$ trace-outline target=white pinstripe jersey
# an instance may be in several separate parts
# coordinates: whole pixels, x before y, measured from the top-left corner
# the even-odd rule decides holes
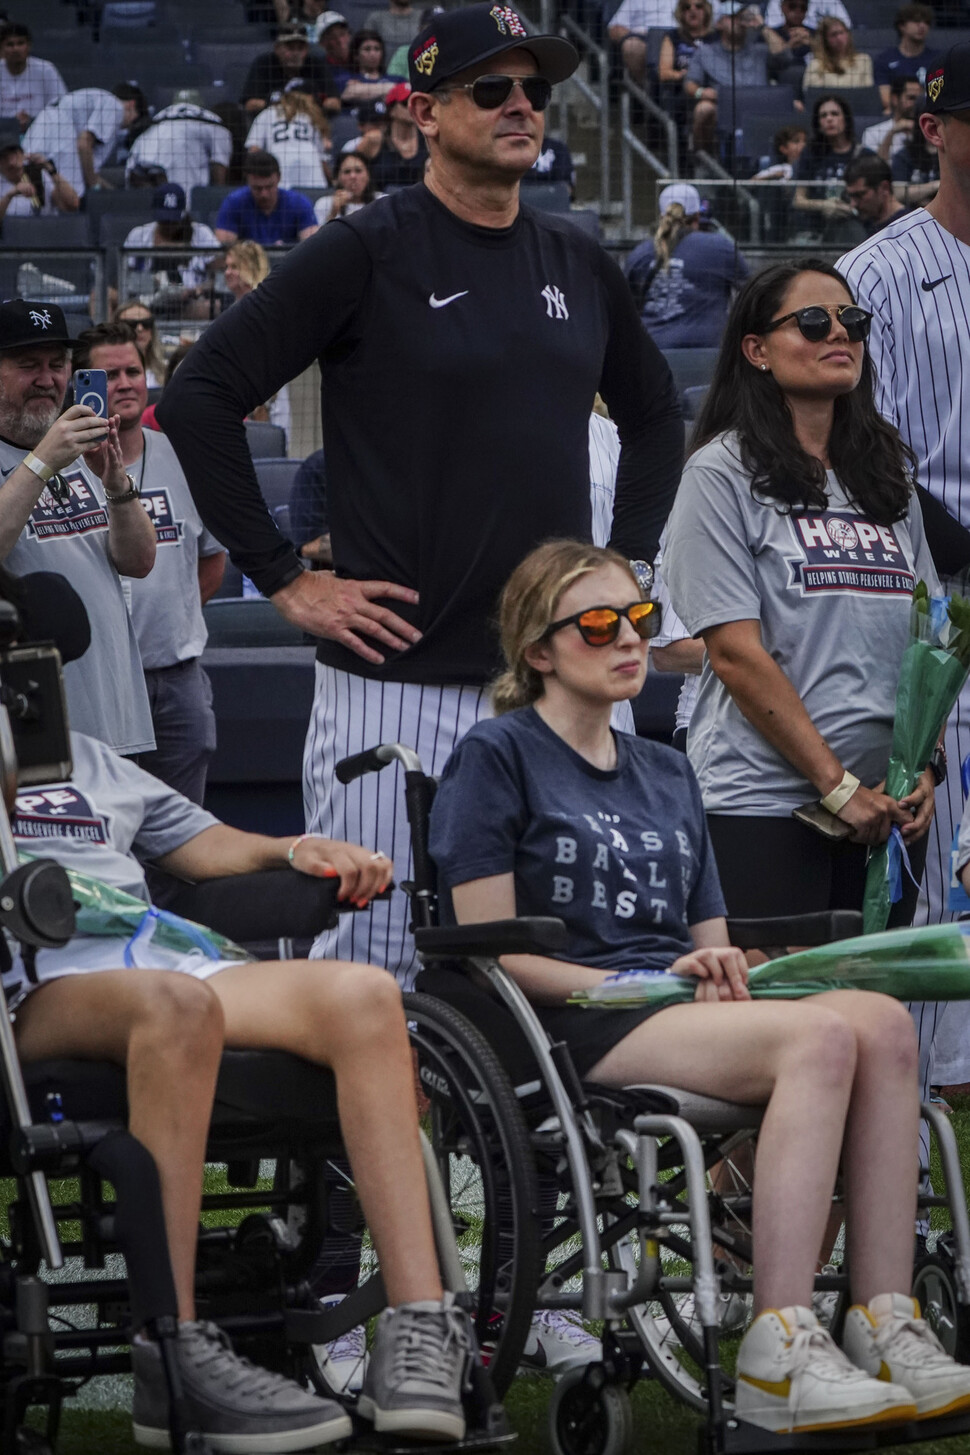
[[[917,457],[917,480],[965,525],[970,526],[970,250],[942,226],[922,207],[891,224],[838,261],[839,266],[860,304],[874,313],[869,346],[875,373],[876,404],[882,414],[895,424]]]

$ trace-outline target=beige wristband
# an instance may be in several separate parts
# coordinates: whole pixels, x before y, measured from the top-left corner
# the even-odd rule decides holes
[[[57,472],[37,457],[31,450],[21,462],[46,484]]]
[[[821,805],[833,814],[837,814],[849,800],[860,786],[860,780],[846,770],[840,782],[831,792],[821,799]]]

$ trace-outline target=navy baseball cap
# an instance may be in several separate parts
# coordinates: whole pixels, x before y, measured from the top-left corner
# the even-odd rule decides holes
[[[964,42],[952,46],[926,74],[926,111],[936,114],[970,109],[970,43]]]
[[[555,35],[530,35],[524,22],[517,12],[508,5],[480,3],[438,14],[419,33],[410,46],[408,56],[410,83],[413,91],[430,92],[443,81],[480,62],[514,49],[524,49],[534,56],[540,74],[552,83],[563,81],[573,74],[579,63],[578,51],[566,40]]]
[[[54,303],[19,299],[4,300],[0,308],[0,350],[19,348],[38,343],[74,346],[62,309]]]
[[[186,213],[186,197],[184,189],[178,183],[165,183],[155,188],[152,198],[152,217],[157,222],[181,221]]]

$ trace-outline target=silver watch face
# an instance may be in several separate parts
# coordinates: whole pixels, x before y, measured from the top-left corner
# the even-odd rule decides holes
[[[643,560],[630,560],[629,564],[635,578],[642,591],[649,592],[653,586],[654,572],[651,564]]]

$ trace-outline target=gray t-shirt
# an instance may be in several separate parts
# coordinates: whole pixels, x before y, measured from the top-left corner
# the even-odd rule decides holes
[[[142,459],[130,469],[141,490],[143,502],[155,524],[157,548],[155,564],[148,577],[128,580],[132,617],[141,658],[146,669],[165,667],[200,656],[208,639],[199,595],[198,558],[223,552],[224,548],[204,527],[193,502],[182,469],[167,437],[159,432],[143,430],[145,444]]]
[[[849,501],[833,472],[828,472],[828,507],[782,513],[775,502],[753,499],[734,433],[714,440],[689,458],[666,530],[664,575],[674,608],[694,637],[713,626],[740,620],[760,620],[764,646],[794,686],[814,724],[846,768],[872,787],[884,777],[889,757],[899,666],[908,641],[912,588],[921,577],[933,592],[940,590],[914,495],[907,518],[890,526],[873,524]],[[687,746],[708,813],[781,817],[818,794],[744,717],[706,659]]]
[[[65,666],[64,679],[71,724],[76,730],[98,738],[121,753],[136,754],[155,748],[150,709],[138,647],[119,576],[108,552],[108,514],[101,482],[79,460],[60,473],[70,492],[69,504],[61,506],[45,486],[27,525],[4,564],[17,576],[39,571],[55,571],[65,576],[81,596],[91,621],[91,645],[82,658]],[[4,479],[28,452],[0,440],[0,474]]]
[[[749,41],[733,54],[717,40],[700,44],[690,59],[685,79],[703,87],[730,88],[733,80],[738,89],[749,86],[764,86],[769,83],[768,62],[770,54],[767,44],[761,40]]]

